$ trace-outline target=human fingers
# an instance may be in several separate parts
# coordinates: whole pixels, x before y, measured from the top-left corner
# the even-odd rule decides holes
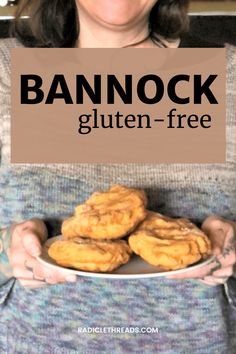
[[[202,279],[199,279],[198,281],[206,285],[212,286],[221,285],[225,283],[226,283],[226,282],[228,278],[229,277],[217,277],[207,276]]]
[[[219,254],[216,256],[217,260],[221,265],[221,267],[210,274],[207,274],[215,278],[215,283],[219,282],[222,277],[226,279],[232,275],[233,273],[233,267],[236,261],[235,241],[234,236],[234,232],[230,224],[230,227],[227,227],[223,247]]]
[[[227,231],[225,236],[223,248],[218,258],[222,265],[222,267],[225,267],[232,266],[232,268],[236,261],[236,256],[235,237],[233,228],[230,224],[230,226]]]
[[[68,282],[75,282],[77,279],[76,275],[66,272],[62,270],[62,271],[55,270],[48,267],[46,267],[40,263],[35,259],[32,258],[30,262],[27,263],[27,267],[33,272],[35,278],[38,279],[44,279],[45,282],[49,284],[54,284]]]
[[[35,272],[35,274],[39,274],[44,277],[45,281],[49,284],[54,284],[68,282],[76,282],[77,278],[76,275],[69,273],[61,271],[57,271],[53,269],[48,268],[43,266],[39,272],[36,267]],[[40,267],[41,266],[37,267],[40,268]]]
[[[39,288],[45,286],[46,284],[44,281],[44,279],[38,278],[35,275],[31,269],[32,268],[28,268],[27,263],[27,259],[24,264],[25,265],[15,263],[13,267],[13,275],[20,283],[23,287],[28,288]]]
[[[43,266],[34,258],[28,256],[24,263],[24,267],[20,264],[15,264],[13,268],[13,274],[20,282],[22,286],[29,288],[35,288],[44,286],[48,284],[56,284],[66,282],[76,282],[76,275],[56,271],[52,269],[47,268]]]
[[[221,268],[221,265],[219,261],[218,261],[216,257],[214,257],[210,263],[201,267],[191,270],[187,270],[181,273],[175,274],[168,276],[168,278],[173,279],[191,279],[202,278],[206,276],[207,274],[212,273],[217,270]]]
[[[42,242],[44,242],[47,238],[47,230],[46,226],[42,220],[38,219],[30,219],[18,224],[16,224],[14,225],[14,229],[13,231],[17,233],[20,236],[22,232],[27,231],[25,230],[30,230],[35,233],[38,234]]]
[[[216,277],[229,277],[233,275],[233,267],[231,266],[227,266],[229,267],[225,267],[220,269],[213,272],[212,275]]]
[[[199,281],[205,284],[210,286],[214,286],[226,283],[229,277],[232,276],[233,272],[233,265],[231,265],[226,267],[222,266],[222,268],[218,269],[211,273],[212,274],[207,275],[201,279],[199,279]],[[219,260],[219,257],[218,258]]]
[[[206,218],[202,225],[202,229],[208,236],[211,241],[213,254],[217,255],[221,254],[224,248],[226,243],[229,239],[232,241],[234,240],[234,228],[232,224],[226,220],[218,216],[208,216],[210,217]]]
[[[188,271],[182,273],[169,276],[169,278],[178,279],[187,279],[192,278],[205,279],[206,276],[217,277],[221,278],[222,277],[230,277],[233,273],[233,267],[235,260],[235,253],[232,253],[226,257],[220,256],[215,257],[213,261],[210,264],[203,267]]]
[[[22,244],[25,250],[28,254],[29,256],[36,257],[40,255],[42,251],[41,241],[40,240],[38,236],[30,230],[27,230],[22,233]]]
[[[33,280],[21,278],[17,280],[19,281],[19,283],[25,288],[34,289],[38,288],[42,288],[46,286],[47,285],[44,281],[36,280],[33,279]]]
[[[18,279],[24,279],[33,280],[34,278],[33,272],[29,270],[24,266],[23,266],[20,264],[16,264],[13,269],[13,276]]]
[[[9,252],[9,257],[13,270],[14,276],[26,286],[28,286],[28,282],[25,280],[29,281],[29,286],[33,285],[35,287],[43,285],[36,281],[42,281],[46,284],[54,284],[66,282],[76,282],[77,277],[73,274],[48,268],[39,263],[36,257],[40,255],[42,249],[41,242],[47,237],[46,228],[41,221],[30,220],[14,226],[11,245]]]
[[[29,220],[19,224],[15,225],[12,232],[11,249],[18,250],[19,252],[22,250],[22,246],[30,255],[35,256],[40,254],[41,250],[41,242],[44,242],[47,237],[47,232],[46,227],[41,220]]]

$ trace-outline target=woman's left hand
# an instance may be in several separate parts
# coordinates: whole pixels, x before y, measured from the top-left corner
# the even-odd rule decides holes
[[[236,222],[229,221],[217,216],[210,216],[204,221],[202,225],[202,229],[208,236],[211,241],[212,247],[212,252],[215,258],[211,263],[207,265],[191,271],[187,271],[183,273],[174,275],[168,278],[175,279],[183,279],[198,278],[202,282],[208,285],[212,286],[222,284],[226,282],[229,277],[233,275],[233,268],[236,262],[236,248],[235,243],[236,235]]]

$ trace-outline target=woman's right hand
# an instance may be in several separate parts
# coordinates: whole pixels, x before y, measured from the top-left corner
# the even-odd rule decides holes
[[[7,252],[10,264],[11,264],[13,276],[18,279],[22,286],[29,288],[36,288],[45,286],[47,284],[53,284],[66,282],[76,282],[76,276],[72,274],[69,274],[62,271],[58,271],[46,267],[37,261],[36,257],[40,255],[42,250],[41,244],[47,240],[47,230],[45,225],[40,219],[32,219],[16,225],[12,229],[11,240],[9,249]]]

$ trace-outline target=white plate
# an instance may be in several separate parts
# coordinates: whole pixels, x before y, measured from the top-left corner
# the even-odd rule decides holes
[[[146,278],[157,277],[165,277],[170,275],[183,273],[187,271],[203,267],[205,265],[209,264],[214,258],[214,256],[211,256],[206,259],[186,268],[178,270],[172,271],[167,271],[163,272],[160,268],[153,266],[147,263],[139,257],[135,255],[133,255],[128,263],[122,266],[110,273],[99,273],[82,271],[68,268],[65,268],[58,265],[56,263],[48,254],[48,249],[51,244],[57,240],[61,239],[61,236],[57,236],[47,240],[43,247],[43,251],[41,256],[37,257],[38,261],[48,267],[58,270],[62,270],[71,274],[74,274],[82,276],[97,277],[103,278],[124,279]]]

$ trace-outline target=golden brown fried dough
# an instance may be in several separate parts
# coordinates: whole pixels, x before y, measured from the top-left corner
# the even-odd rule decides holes
[[[65,238],[70,239],[78,236],[83,237],[89,237],[95,239],[115,239],[120,238],[130,233],[145,218],[146,212],[145,208],[147,203],[147,199],[144,191],[130,188],[118,185],[114,185],[106,192],[96,192],[83,204],[76,207],[74,216],[64,221],[62,225],[62,233]]]
[[[56,261],[56,263],[62,266],[86,271],[97,272],[109,272],[128,262],[132,252],[126,241],[99,241],[80,238],[75,238],[70,240],[59,240],[54,242],[50,247],[48,251],[49,256]]]
[[[132,250],[150,264],[161,267],[164,270],[175,270],[187,267],[187,266],[196,262],[203,258],[205,258],[210,254],[211,248],[210,242],[207,236],[199,229],[187,219],[172,219],[153,212],[149,212],[147,217],[129,238],[129,244]]]

